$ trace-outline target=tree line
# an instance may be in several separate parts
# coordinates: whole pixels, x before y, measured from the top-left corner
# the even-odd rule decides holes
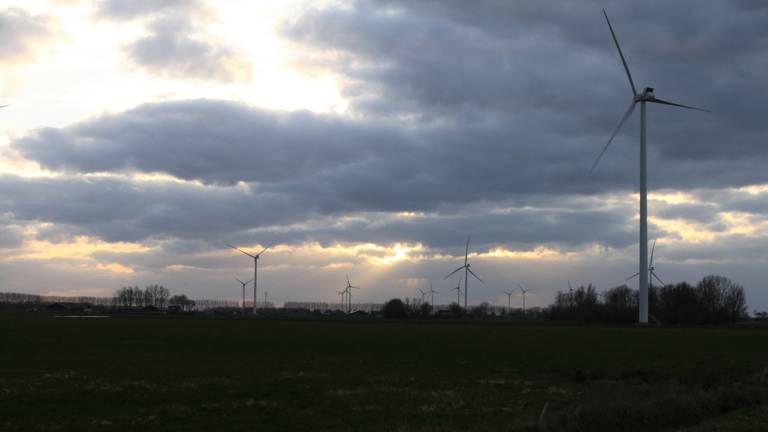
[[[738,284],[723,276],[711,275],[705,277],[694,286],[684,282],[649,288],[649,305],[651,318],[662,323],[674,324],[678,323],[699,324],[734,323],[747,317],[746,299],[743,286]],[[549,320],[592,322],[633,322],[637,321],[638,299],[638,291],[622,285],[600,293],[591,284],[564,292],[558,292],[554,302],[546,311],[545,316]]]
[[[120,307],[148,307],[150,306],[162,309],[168,304],[170,296],[170,291],[164,287],[159,285],[151,285],[142,290],[139,286],[127,287],[123,287],[115,292],[113,296],[113,305]]]

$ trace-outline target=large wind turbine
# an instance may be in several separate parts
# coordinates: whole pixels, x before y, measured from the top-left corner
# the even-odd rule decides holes
[[[639,323],[648,324],[648,281],[649,275],[648,271],[647,234],[647,173],[646,150],[646,103],[648,102],[707,112],[707,110],[671,102],[656,98],[652,87],[646,87],[642,93],[638,93],[625,58],[619,45],[617,38],[609,20],[606,12],[603,8],[604,15],[629,81],[632,93],[632,100],[627,110],[624,114],[618,125],[590,169],[590,173],[594,170],[603,155],[621,128],[634,111],[636,105],[640,103],[640,243],[639,266]]]
[[[236,247],[229,245],[229,247],[238,251],[254,259],[254,274],[253,283],[254,287],[253,294],[254,303],[253,306],[253,311],[254,315],[257,314],[257,281],[258,261],[261,255],[265,252],[270,248],[275,245],[274,241],[273,243],[266,247],[260,252],[257,254],[253,255],[242,250]]]
[[[484,284],[484,281],[478,276],[470,269],[471,265],[468,262],[468,253],[470,238],[470,236],[468,236],[465,252],[465,256],[464,265],[458,268],[447,275],[444,279],[448,279],[452,275],[457,272],[463,269],[465,274],[464,282],[464,308],[467,309],[468,289],[468,275],[470,274],[474,277],[479,281]]]
[[[251,282],[251,280],[249,280],[245,282],[241,281],[239,278],[235,278],[242,286],[242,301],[241,308],[242,316],[245,316],[245,288],[247,284]]]

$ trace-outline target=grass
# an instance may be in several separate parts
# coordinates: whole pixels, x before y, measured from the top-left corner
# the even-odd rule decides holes
[[[97,320],[56,318],[41,314],[0,314],[0,431],[234,430],[290,431],[384,431],[535,430],[568,431],[696,430],[696,423],[721,420],[768,403],[766,328],[663,328],[520,325],[486,322],[396,322],[377,320],[237,320],[187,317],[115,317]]]

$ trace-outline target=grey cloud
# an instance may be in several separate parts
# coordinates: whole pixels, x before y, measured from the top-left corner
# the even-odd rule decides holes
[[[58,25],[52,18],[44,14],[34,15],[22,9],[16,8],[10,8],[0,12],[0,38],[3,42],[0,48],[0,62],[8,63],[28,61],[33,60],[44,47],[55,41],[59,33]]]
[[[403,153],[402,134],[383,127],[359,123],[338,117],[317,115],[306,112],[277,112],[255,109],[239,103],[210,100],[197,100],[144,105],[123,114],[103,117],[63,129],[45,128],[13,145],[25,157],[39,162],[48,169],[88,173],[119,171],[162,172],[184,179],[217,184],[233,184],[241,181],[269,183],[315,175],[323,171],[385,155],[394,158]]]
[[[247,81],[251,75],[251,66],[249,60],[231,47],[212,41],[206,35],[196,35],[194,25],[188,19],[173,17],[156,19],[149,27],[149,35],[128,45],[127,50],[129,58],[139,67],[149,72],[164,76],[185,78],[219,80],[224,82]]]
[[[251,78],[252,68],[250,60],[233,47],[206,34],[206,30],[210,24],[216,20],[215,15],[202,0],[103,0],[98,5],[98,15],[112,19],[127,21],[144,18],[148,19],[147,26],[147,35],[128,44],[125,49],[128,57],[135,66],[149,73],[168,77],[229,82],[246,81]]]
[[[132,181],[104,177],[84,178],[28,179],[8,175],[0,177],[0,211],[11,214],[17,221],[52,222],[68,228],[69,233],[93,235],[109,241],[138,241],[150,238],[178,238],[191,240],[228,241],[233,233],[243,232],[250,228],[293,222],[307,217],[307,213],[288,197],[254,193],[243,188],[231,188],[205,187],[172,182]],[[58,229],[55,236],[62,238],[64,233]]]
[[[23,240],[23,235],[21,231],[18,227],[12,226],[0,226],[0,249],[13,248],[21,245]]]
[[[200,12],[205,10],[204,4],[198,0],[102,0],[97,3],[97,11],[100,16],[115,19],[128,20],[148,16],[170,13],[175,14]]]
[[[40,236],[50,241],[65,241],[77,234],[95,236],[110,241],[139,241],[164,240],[164,252],[178,254],[196,254],[227,243],[280,241],[288,244],[315,240],[327,245],[337,242],[374,242],[382,244],[420,242],[438,251],[463,244],[465,233],[472,232],[477,246],[484,249],[501,246],[526,250],[545,244],[560,248],[573,248],[583,244],[596,243],[621,249],[633,243],[632,210],[625,208],[606,208],[598,210],[576,210],[560,208],[534,209],[515,207],[501,212],[494,207],[470,211],[432,213],[416,218],[403,218],[392,214],[358,213],[347,210],[326,211],[313,205],[302,195],[278,195],[240,186],[223,187],[102,177],[25,179],[13,176],[3,176],[0,180],[0,210],[19,221],[52,223],[54,228],[41,230]]]
[[[273,112],[227,101],[193,100],[143,105],[121,114],[105,116],[61,129],[43,128],[11,144],[20,155],[54,171],[82,173],[119,172],[164,173],[186,180],[198,180],[207,184],[226,185],[247,182],[260,193],[301,198],[303,204],[322,213],[381,211],[430,211],[448,205],[536,199],[546,205],[541,196],[579,196],[635,189],[634,151],[628,151],[628,140],[621,136],[594,175],[586,175],[593,157],[594,142],[582,136],[568,138],[546,133],[520,136],[519,130],[548,130],[544,119],[490,117],[457,124],[408,125],[391,121],[350,118],[301,112]],[[768,179],[760,158],[749,161],[689,161],[670,165],[651,152],[650,188],[693,189],[757,183]]]
[[[576,135],[594,139],[593,146],[582,150],[595,154],[630,101],[627,82],[600,11],[601,1],[563,1],[542,3],[482,1],[477,2],[372,0],[355,2],[352,7],[315,10],[283,26],[283,35],[325,54],[319,57],[328,68],[346,77],[346,89],[356,111],[369,115],[419,116],[426,121],[443,118],[462,121],[470,110],[477,116],[497,115],[535,126],[517,131],[517,137],[524,141],[545,130],[549,139],[572,145]],[[661,97],[713,109],[713,115],[670,110],[660,106],[651,107],[650,145],[661,159],[677,163],[693,161],[749,161],[757,155],[766,157],[766,126],[759,108],[768,105],[768,84],[762,71],[768,62],[761,54],[768,45],[768,28],[764,27],[765,12],[746,11],[732,2],[711,3],[654,1],[635,4],[612,2],[608,5],[638,86],[650,83]],[[637,138],[631,124],[623,133]]]
[[[713,223],[717,222],[720,209],[715,204],[699,203],[669,204],[662,202],[653,202],[654,215],[667,219],[681,219],[690,220],[702,223]]]

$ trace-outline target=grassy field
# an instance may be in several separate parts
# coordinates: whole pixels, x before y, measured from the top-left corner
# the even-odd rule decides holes
[[[119,430],[203,431],[222,430],[296,431],[348,430],[372,431],[535,431],[699,430],[705,424],[742,424],[729,430],[756,430],[746,416],[765,419],[768,400],[768,328],[670,328],[592,327],[451,322],[394,322],[379,320],[237,320],[183,317],[114,317],[103,319],[75,319],[33,314],[0,314],[0,431]]]

